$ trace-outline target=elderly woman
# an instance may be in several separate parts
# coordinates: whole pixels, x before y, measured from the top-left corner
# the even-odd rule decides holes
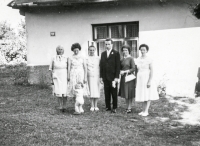
[[[149,47],[145,44],[141,44],[143,45],[140,45],[139,49],[141,52],[142,56],[136,59],[135,62],[137,66],[138,71],[137,76],[136,94],[135,102],[141,102],[144,104],[142,105],[143,109],[142,112],[139,113],[139,115],[143,116],[147,116],[149,115],[148,111],[150,106],[151,101],[159,99],[159,98],[156,86],[153,80],[153,63],[151,58],[146,55],[149,50]]]
[[[58,99],[59,109],[63,111],[66,109],[67,91],[67,59],[64,55],[63,57],[64,52],[64,48],[60,46],[59,45],[56,49],[56,51],[57,55],[53,57],[50,65],[49,69],[51,72],[52,81],[54,85],[54,95],[59,98]]]
[[[89,55],[86,62],[87,64],[87,76],[89,88],[90,91],[91,105],[90,111],[97,111],[100,109],[97,106],[98,99],[100,98],[100,79],[99,68],[100,58],[97,56],[95,56],[96,48],[94,46],[90,46],[88,49]]]
[[[133,73],[134,73],[135,69],[135,65],[133,57],[130,56],[130,54],[131,50],[129,45],[123,45],[121,49],[121,50],[123,53],[123,58],[121,60],[121,64],[120,71],[121,79],[120,83],[119,96],[120,96],[126,100],[126,111],[127,113],[131,113],[132,112],[131,107],[132,109],[132,101],[135,96],[135,80],[132,80],[128,82],[125,82],[125,79],[126,75]]]
[[[84,96],[88,96],[89,94],[89,92],[88,87],[86,83],[87,83],[87,68],[85,59],[79,54],[79,52],[81,49],[81,47],[79,43],[74,43],[73,45],[72,43],[71,50],[75,53],[70,57],[68,59],[68,88],[67,95],[70,97],[75,97],[75,85],[80,82],[84,84]]]

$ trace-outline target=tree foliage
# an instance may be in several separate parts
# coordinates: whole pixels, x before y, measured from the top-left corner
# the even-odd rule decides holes
[[[200,19],[200,3],[199,3],[196,5],[195,6],[193,10],[193,15],[198,19]]]
[[[11,63],[15,64],[19,63],[27,61],[26,60],[26,55],[27,51],[26,44],[26,35],[25,22],[23,21],[21,21],[16,29],[12,28],[5,20],[4,22],[0,22],[0,33],[2,40],[0,46],[0,56],[2,61],[0,61],[0,64],[4,64]]]

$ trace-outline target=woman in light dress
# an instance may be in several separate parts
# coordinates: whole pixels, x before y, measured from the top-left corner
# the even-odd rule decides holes
[[[141,52],[142,56],[136,59],[135,58],[135,63],[137,66],[138,71],[137,75],[136,94],[135,101],[137,102],[141,102],[143,103],[142,110],[143,111],[138,114],[142,116],[147,116],[149,115],[148,111],[152,100],[158,100],[159,98],[157,90],[155,84],[153,80],[153,66],[152,59],[147,56],[146,54],[149,50],[149,47],[145,44],[141,44],[143,45],[140,45],[139,49]]]
[[[79,43],[73,43],[71,47],[71,51],[75,52],[74,53],[71,57],[68,58],[68,81],[67,96],[75,98],[75,85],[80,82],[84,84],[84,93],[83,91],[84,96],[88,96],[89,95],[89,91],[88,87],[86,83],[87,83],[87,69],[86,62],[83,56],[80,55],[79,52],[81,49],[81,47]]]
[[[100,58],[97,56],[95,56],[96,48],[94,46],[90,46],[88,49],[89,53],[89,55],[86,62],[87,62],[87,75],[89,90],[90,90],[91,106],[90,111],[97,111],[100,109],[97,106],[98,99],[100,98],[100,79],[99,68]]]
[[[67,59],[64,55],[63,57],[64,52],[64,48],[60,46],[59,45],[56,49],[56,51],[57,55],[53,57],[50,65],[49,70],[51,71],[51,75],[52,81],[54,85],[54,91],[53,91],[55,96],[59,98],[58,99],[59,109],[64,112],[65,108],[66,110],[67,93]]]
[[[120,62],[120,72],[121,78],[120,83],[119,96],[123,98],[125,98],[126,102],[126,111],[127,113],[131,113],[132,112],[131,107],[132,109],[132,101],[135,96],[135,80],[132,80],[128,82],[125,82],[125,76],[128,74],[134,73],[135,69],[135,65],[133,57],[132,58],[130,54],[131,50],[131,49],[129,45],[123,45],[121,49],[121,50],[123,53],[123,57]]]

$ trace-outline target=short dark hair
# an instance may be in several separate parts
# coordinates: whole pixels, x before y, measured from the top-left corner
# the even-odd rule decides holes
[[[111,41],[111,44],[113,44],[113,40],[110,38],[108,38],[104,41]]]
[[[71,50],[72,52],[75,48],[79,48],[77,49],[81,50],[81,47],[79,43],[74,43],[73,45],[72,43]]]
[[[130,55],[131,49],[129,45],[123,45],[121,48],[122,53],[124,48],[128,49]]]
[[[144,44],[141,44],[139,48],[140,51],[142,47],[145,47],[148,53],[149,49],[148,45]]]

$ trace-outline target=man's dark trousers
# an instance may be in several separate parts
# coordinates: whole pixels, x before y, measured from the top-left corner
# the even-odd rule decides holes
[[[114,89],[112,86],[112,81],[104,80],[103,83],[104,81],[104,85],[105,99],[106,107],[107,109],[111,109],[111,96],[112,94],[113,109],[116,109],[117,107],[117,101],[118,103],[117,96],[117,85]]]

